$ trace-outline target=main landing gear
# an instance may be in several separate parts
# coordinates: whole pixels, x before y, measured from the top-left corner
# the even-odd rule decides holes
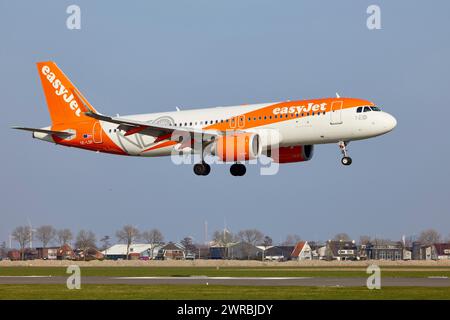
[[[348,156],[347,148],[346,148],[348,143],[343,141],[340,141],[338,144],[342,154],[343,154],[343,158],[341,159],[341,163],[346,166],[352,165],[351,164],[352,162],[352,158]]]
[[[238,163],[234,163],[230,168],[230,173],[234,176],[241,176],[245,175],[246,171],[246,168],[244,164]]]
[[[193,170],[195,174],[201,176],[205,176],[209,174],[211,169],[209,164],[205,163],[207,162],[202,161],[201,163],[198,163],[194,165]]]

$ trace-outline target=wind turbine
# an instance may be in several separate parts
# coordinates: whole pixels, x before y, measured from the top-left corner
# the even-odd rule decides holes
[[[29,233],[30,231],[30,250],[33,246],[32,247],[33,236],[33,232],[36,232],[36,229],[33,229],[32,226],[31,222],[29,218],[27,218],[28,224],[30,229]]]

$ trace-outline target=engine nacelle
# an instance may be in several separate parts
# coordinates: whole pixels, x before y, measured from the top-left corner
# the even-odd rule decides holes
[[[267,152],[267,156],[271,157],[275,163],[287,163],[308,161],[312,158],[314,149],[314,145],[297,145],[299,146],[280,147],[276,149],[269,149]]]
[[[221,161],[228,162],[244,161],[247,160],[254,159],[260,156],[262,151],[262,148],[259,135],[254,133],[236,133],[238,134],[227,135],[218,137],[214,143],[212,150],[212,154],[217,156]]]

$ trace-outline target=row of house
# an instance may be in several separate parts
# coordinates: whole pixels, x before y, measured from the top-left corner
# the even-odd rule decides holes
[[[33,260],[37,259],[50,260],[100,260],[104,259],[104,255],[99,251],[93,248],[85,250],[77,249],[73,249],[69,244],[65,244],[59,247],[50,247],[42,248],[44,247],[32,248],[26,248],[23,253],[24,253],[24,260]],[[7,255],[10,260],[20,260],[22,255],[22,251],[15,249],[9,250]]]
[[[244,242],[237,242],[224,245],[213,243],[209,245],[190,249],[196,252],[188,251],[181,243],[170,242],[166,244],[131,244],[128,249],[126,244],[116,244],[102,251],[91,249],[85,251],[77,249],[73,249],[67,244],[60,247],[26,249],[24,255],[26,260],[38,259],[59,260],[100,260],[104,259],[113,260],[126,260],[128,255],[128,259],[135,260],[169,260],[204,259],[265,260],[273,261],[302,260],[427,260],[439,260],[450,259],[450,243],[437,243],[430,245],[422,245],[415,241],[411,247],[407,247],[401,242],[368,243],[357,246],[355,241],[336,241],[330,240],[323,244],[318,244],[314,242],[300,241],[294,246],[259,246]],[[22,257],[20,250],[9,250],[8,257],[12,260],[18,260]]]
[[[342,261],[349,260],[439,260],[450,259],[450,243],[438,243],[430,245],[425,245],[415,242],[412,247],[406,247],[402,242],[368,243],[363,245],[357,246],[355,241],[335,241],[331,240],[323,244],[317,244],[313,242],[302,241],[297,243],[296,246],[276,246],[262,247],[240,242],[226,245],[213,245],[210,249],[210,259],[236,259],[273,260],[277,261],[296,260],[338,260]]]

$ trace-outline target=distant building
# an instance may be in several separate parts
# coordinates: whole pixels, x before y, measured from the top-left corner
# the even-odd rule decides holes
[[[294,250],[295,246],[271,246],[273,247],[269,247],[264,250],[264,258],[265,260],[276,261],[284,261],[291,260],[291,255]]]
[[[450,243],[435,243],[434,246],[436,258],[438,260],[450,260]]]
[[[226,259],[226,247],[224,246],[214,245],[216,246],[211,246],[209,249],[209,258],[212,259]]]
[[[293,260],[299,261],[304,260],[312,260],[312,251],[310,246],[307,241],[301,241],[296,244],[296,245],[294,249],[291,254],[292,261]]]
[[[161,247],[158,251],[158,253],[156,259],[163,260],[180,260],[185,259],[186,255],[186,251],[184,246],[182,244],[178,243],[169,242],[169,243]]]
[[[57,251],[57,259],[60,260],[74,260],[75,258],[75,254],[72,248],[69,244],[63,244]]]
[[[448,243],[436,243],[434,244],[421,246],[421,259],[424,260],[446,260],[450,259],[450,244]]]
[[[158,251],[161,247],[157,245],[145,244],[131,244],[129,248],[129,259],[131,260],[146,259],[144,260],[153,259],[157,257]],[[111,260],[127,260],[127,244],[116,244],[111,247],[104,250],[102,252],[106,259]]]
[[[380,244],[374,243],[367,243],[364,248],[365,253],[365,257],[369,260],[390,260],[394,261],[399,260],[404,260],[404,248],[402,242],[385,242]]]
[[[76,260],[85,261],[99,260],[103,260],[105,258],[103,253],[94,248],[90,248],[86,250],[84,250],[78,249],[74,250],[74,255]]]
[[[247,260],[262,260],[264,251],[263,247],[259,247],[246,242],[238,242],[236,243],[232,243],[225,245],[215,245],[210,247],[210,259],[224,259]]]
[[[323,256],[323,259],[328,260],[337,260],[341,261],[346,260],[358,260],[358,254],[357,247],[354,240],[352,241],[341,241],[329,240],[326,244],[324,252],[322,252]]]
[[[234,243],[228,246],[226,251],[228,259],[247,260],[262,260],[264,250],[256,246],[246,242],[237,242],[239,243]]]
[[[36,248],[37,253],[37,257],[38,259],[49,260],[57,260],[57,255],[59,247],[50,247],[42,248],[44,247],[40,247]]]
[[[21,259],[21,252],[20,250],[12,249],[13,250],[9,250],[7,254],[8,259],[12,261],[16,261]]]

